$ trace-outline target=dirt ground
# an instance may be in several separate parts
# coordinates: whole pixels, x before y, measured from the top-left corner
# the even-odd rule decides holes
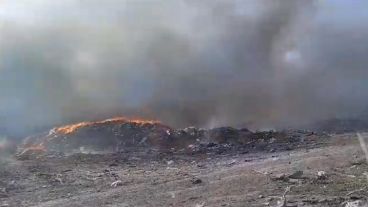
[[[355,134],[344,134],[318,140],[313,145],[309,144],[298,148],[278,151],[256,152],[241,151],[218,154],[199,154],[191,155],[150,153],[144,152],[131,152],[109,155],[100,155],[78,154],[67,157],[62,156],[44,157],[23,161],[3,156],[0,169],[0,207],[11,206],[17,207],[26,206],[36,206],[40,207],[55,206],[65,207],[84,206],[94,207],[101,206],[119,207],[142,206],[189,206],[193,207],[216,206],[314,206],[362,206],[368,196],[367,185],[368,166],[365,160],[364,155]]]

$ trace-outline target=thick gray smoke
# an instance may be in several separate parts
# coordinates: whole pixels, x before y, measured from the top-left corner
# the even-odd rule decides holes
[[[356,115],[365,109],[368,99],[367,93],[368,37],[367,12],[368,4],[363,1],[261,0],[169,0],[65,0],[61,1],[43,0],[2,0],[0,4],[0,127],[4,133],[19,135],[39,128],[88,119],[97,119],[120,115],[137,116],[157,119],[174,126],[192,125],[209,127],[219,125],[266,127],[299,124],[325,118]]]

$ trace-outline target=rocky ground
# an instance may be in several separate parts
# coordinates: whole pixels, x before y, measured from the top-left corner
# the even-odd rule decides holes
[[[118,153],[96,155],[79,153],[68,156],[60,154],[47,154],[29,159],[16,159],[12,156],[2,156],[0,171],[0,206],[36,206],[40,207],[53,206],[150,206],[191,206],[195,207],[214,206],[344,206],[363,206],[368,194],[367,176],[368,166],[356,135],[346,134],[326,136],[309,135],[296,142],[259,139],[257,143],[238,147],[211,143],[193,146],[191,152],[163,152],[146,149],[125,150]]]

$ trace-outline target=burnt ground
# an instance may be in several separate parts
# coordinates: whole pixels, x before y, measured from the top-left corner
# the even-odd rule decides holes
[[[10,156],[1,160],[0,175],[0,206],[36,206],[40,207],[53,206],[67,207],[78,206],[191,206],[195,207],[210,206],[359,206],[354,204],[365,201],[368,195],[367,186],[367,178],[368,166],[355,134],[341,134],[328,137],[319,137],[296,144],[286,143],[275,145],[268,143],[271,147],[259,149],[255,148],[243,148],[218,151],[199,151],[192,154],[133,150],[112,154],[99,155],[85,154],[75,154],[70,156],[54,155],[42,156],[27,160],[18,160]]]

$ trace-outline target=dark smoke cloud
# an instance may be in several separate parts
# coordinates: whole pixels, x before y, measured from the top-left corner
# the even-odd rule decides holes
[[[208,127],[223,125],[270,127],[300,124],[315,120],[334,117],[355,115],[364,110],[367,103],[368,51],[368,28],[364,23],[368,18],[366,11],[368,3],[357,1],[345,3],[341,0],[332,1],[290,0],[207,0],[203,1],[185,0],[166,1],[162,0],[143,1],[129,0],[67,0],[58,2],[47,0],[5,0],[0,3],[0,127],[4,134],[22,135],[41,128],[80,120],[105,118],[118,115],[138,116],[159,119],[173,126],[195,125]]]

